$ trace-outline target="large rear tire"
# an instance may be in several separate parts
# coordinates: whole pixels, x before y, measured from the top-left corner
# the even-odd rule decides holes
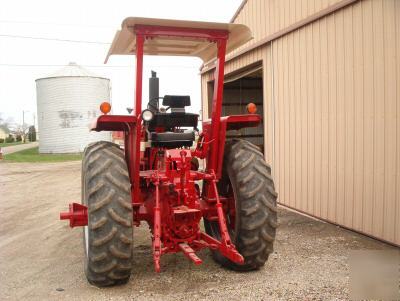
[[[129,279],[131,273],[132,263],[133,232],[132,223],[131,188],[127,166],[123,151],[115,144],[109,142],[101,141],[89,145],[84,151],[82,163],[82,203],[88,207],[88,226],[84,227],[83,236],[85,255],[84,269],[88,281],[92,284],[99,287],[109,286],[126,283]]]
[[[234,217],[227,214],[227,221],[230,232],[231,239],[240,253],[244,257],[245,261],[243,265],[236,264],[220,254],[219,252],[213,250],[213,256],[214,260],[223,266],[238,271],[247,271],[257,269],[264,265],[273,249],[273,244],[275,237],[277,225],[277,194],[275,191],[270,167],[265,161],[263,155],[259,150],[258,147],[247,141],[238,139],[234,139],[226,144],[224,156],[223,171],[222,177],[218,184],[218,189],[221,196],[234,196]],[[205,219],[204,222],[206,232],[220,241],[220,233],[219,226],[217,221],[209,221]]]

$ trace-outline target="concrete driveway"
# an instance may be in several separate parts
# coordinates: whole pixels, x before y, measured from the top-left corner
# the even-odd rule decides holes
[[[38,146],[38,142],[30,142],[32,143],[27,143],[23,144],[15,145],[1,148],[3,155],[4,155],[16,152],[27,149],[36,147]]]

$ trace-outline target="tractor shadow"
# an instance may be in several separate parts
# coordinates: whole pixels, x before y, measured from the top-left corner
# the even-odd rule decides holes
[[[214,262],[210,251],[206,249],[200,251],[196,253],[204,262],[200,265],[196,265],[185,257],[182,253],[170,254],[166,254],[161,257],[161,272],[157,274],[154,270],[154,266],[151,245],[151,239],[147,226],[142,226],[134,229],[133,269],[131,275],[131,279],[128,285],[132,285],[140,291],[151,291],[155,294],[160,294],[165,295],[192,292],[198,292],[202,290],[212,289],[224,282],[229,283],[228,279],[235,275],[239,277],[240,273],[239,274],[223,268]]]

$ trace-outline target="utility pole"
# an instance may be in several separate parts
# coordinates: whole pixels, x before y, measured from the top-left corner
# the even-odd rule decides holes
[[[24,112],[26,111],[22,110],[22,114],[23,112],[22,117],[23,115],[22,122],[22,131],[23,143],[25,143],[25,139],[24,126]]]
[[[22,135],[23,143],[26,143],[25,127],[25,123],[24,118],[25,112],[29,112],[28,110],[24,111],[26,110],[22,110]]]

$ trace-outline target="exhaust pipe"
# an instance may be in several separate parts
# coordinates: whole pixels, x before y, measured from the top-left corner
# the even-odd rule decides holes
[[[154,113],[158,112],[159,106],[159,79],[155,71],[151,71],[151,76],[149,79],[149,109]]]

